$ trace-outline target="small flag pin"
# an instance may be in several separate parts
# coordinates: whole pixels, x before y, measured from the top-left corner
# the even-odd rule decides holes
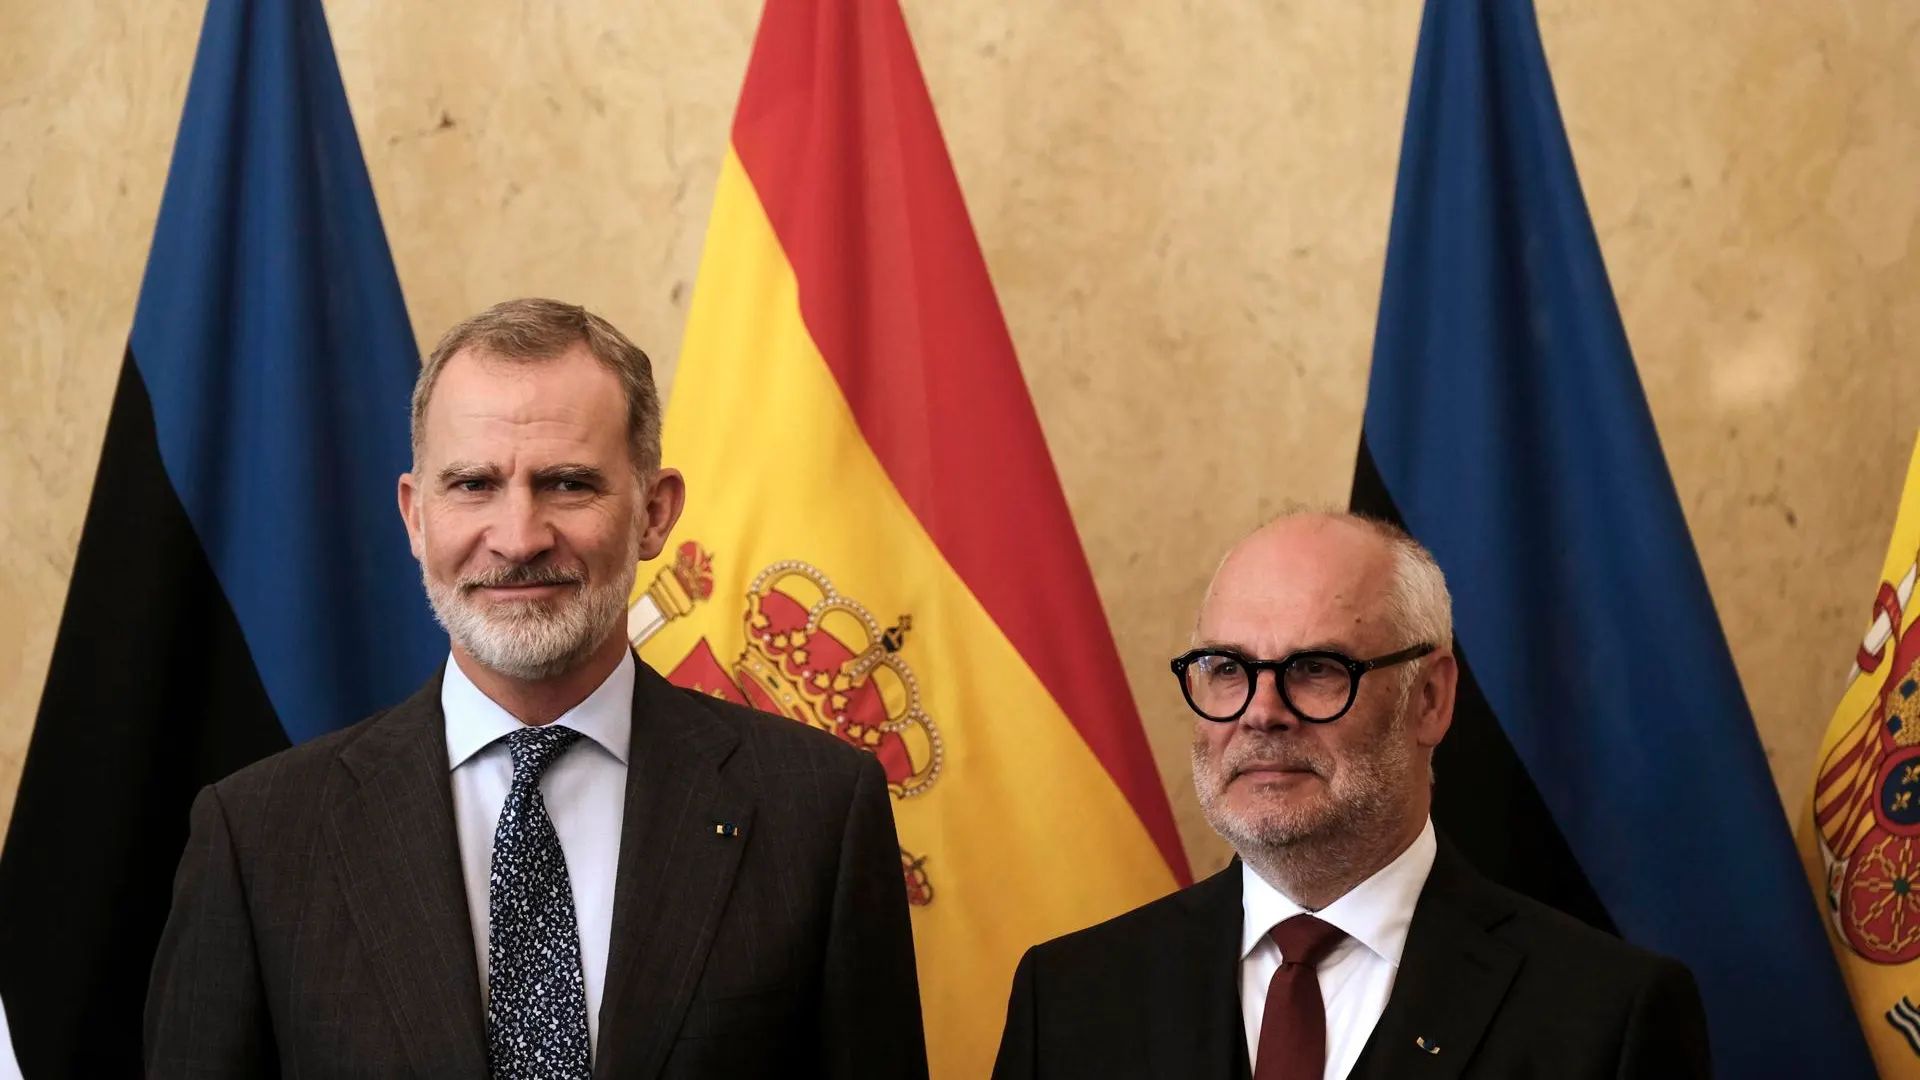
[[[719,822],[714,825],[716,835],[729,838],[737,838],[741,832],[740,827],[736,824],[729,822]]]
[[[1430,1055],[1437,1055],[1441,1049],[1439,1045],[1435,1044],[1429,1044],[1423,1035],[1416,1037],[1416,1045]]]

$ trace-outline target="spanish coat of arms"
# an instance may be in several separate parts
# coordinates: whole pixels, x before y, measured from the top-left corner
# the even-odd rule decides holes
[[[938,727],[922,708],[919,684],[902,654],[913,623],[905,614],[886,626],[858,601],[840,594],[826,574],[810,564],[788,559],[766,567],[752,580],[743,599],[744,648],[726,664],[703,636],[666,676],[674,684],[811,725],[876,756],[884,768],[892,797],[905,800],[924,795],[938,779],[945,761]],[[713,599],[712,555],[696,542],[687,542],[629,607],[628,636],[637,648],[667,625]],[[930,904],[934,894],[925,859],[903,849],[899,852],[911,904]]]
[[[1814,818],[1826,880],[1826,907],[1841,939],[1852,952],[1875,964],[1903,964],[1920,956],[1920,618],[1912,617],[1918,564],[1896,582],[1882,582],[1876,597],[1873,622],[1857,654],[1849,685],[1862,678],[1874,680],[1878,688],[1869,706],[1825,756],[1815,777]]]

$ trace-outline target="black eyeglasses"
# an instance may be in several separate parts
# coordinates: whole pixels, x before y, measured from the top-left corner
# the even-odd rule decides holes
[[[1421,658],[1436,650],[1434,644],[1424,643],[1371,660],[1357,660],[1335,651],[1299,651],[1277,660],[1255,660],[1228,649],[1195,649],[1170,661],[1190,708],[1207,720],[1224,723],[1237,720],[1252,702],[1261,670],[1272,671],[1279,694],[1289,710],[1306,722],[1327,723],[1339,719],[1353,706],[1361,675]]]

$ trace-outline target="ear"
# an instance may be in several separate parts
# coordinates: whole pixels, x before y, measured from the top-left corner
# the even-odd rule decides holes
[[[1458,663],[1451,652],[1442,652],[1426,663],[1426,670],[1410,704],[1410,722],[1418,744],[1429,749],[1436,747],[1443,739],[1450,728],[1456,699],[1459,673]]]
[[[648,488],[642,494],[641,506],[642,526],[639,544],[639,560],[646,561],[657,557],[664,548],[673,527],[684,509],[685,497],[685,485],[683,475],[676,469],[662,468],[656,472]]]
[[[416,560],[424,560],[424,543],[422,517],[422,495],[413,472],[402,473],[398,480],[397,491],[398,507],[409,536],[410,549]]]

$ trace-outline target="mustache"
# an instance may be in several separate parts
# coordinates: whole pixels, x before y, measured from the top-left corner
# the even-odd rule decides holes
[[[577,585],[584,583],[584,572],[548,565],[522,564],[497,568],[461,577],[456,584],[463,593],[482,588]]]
[[[1255,742],[1242,738],[1222,755],[1218,768],[1223,781],[1229,781],[1246,772],[1255,769],[1279,769],[1308,771],[1324,779],[1331,774],[1333,763],[1328,756],[1289,742],[1264,740]]]

